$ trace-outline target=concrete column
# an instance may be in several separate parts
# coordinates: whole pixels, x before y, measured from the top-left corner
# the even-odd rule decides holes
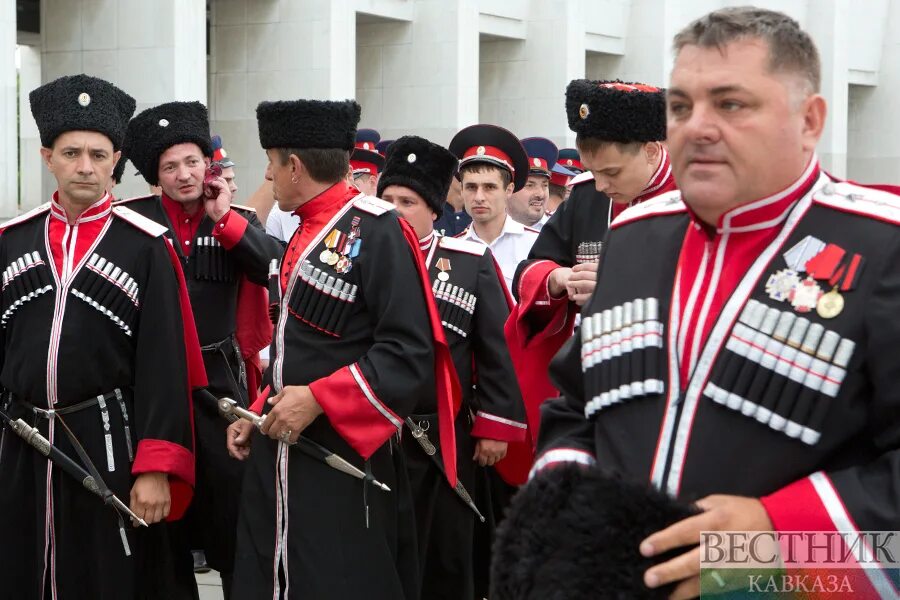
[[[356,15],[352,0],[212,0],[211,59],[209,70],[209,85],[213,99],[210,107],[213,132],[222,135],[225,146],[236,165],[236,180],[239,186],[238,199],[246,198],[262,181],[267,159],[259,145],[255,109],[263,100],[324,99],[345,99],[355,97]]]
[[[896,99],[900,93],[900,38],[895,33],[900,30],[900,4],[889,1],[885,14],[886,34],[880,48],[880,61],[876,86],[854,86],[851,90],[852,127],[849,138],[848,178],[865,183],[881,183],[900,184],[900,121],[894,117]]]
[[[851,9],[849,0],[825,0],[816,4],[816,10],[810,10],[807,15],[806,29],[816,42],[820,54],[822,78],[821,93],[828,103],[828,114],[823,134],[818,147],[818,153],[822,167],[836,177],[845,177],[847,173],[847,163],[849,71],[850,37],[847,25]]]
[[[156,0],[150,3],[143,0],[41,0],[42,81],[47,82],[63,75],[83,73],[107,79],[136,98],[138,112],[150,106],[174,100],[197,100],[206,103],[206,0]],[[142,178],[130,176],[135,171],[129,167],[121,185],[116,190],[117,197],[146,193],[147,187]],[[56,182],[46,173],[44,179],[44,196],[52,192]]]
[[[18,99],[17,94],[15,53],[16,55],[16,2],[2,2],[0,6],[0,219],[6,219],[15,216],[18,212],[18,164],[16,111]]]
[[[20,167],[20,209],[26,211],[45,202],[48,198],[43,195],[41,187],[42,175],[45,168],[40,157],[41,144],[38,130],[30,109],[29,92],[41,85],[41,52],[38,46],[19,46],[19,154],[21,158]]]

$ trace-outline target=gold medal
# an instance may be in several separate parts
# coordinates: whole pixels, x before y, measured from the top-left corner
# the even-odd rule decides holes
[[[326,263],[331,266],[334,266],[341,259],[340,255],[334,252],[330,252],[328,257],[327,258]]]
[[[842,295],[838,291],[836,286],[830,291],[822,295],[817,302],[816,309],[819,316],[824,319],[831,319],[837,317],[842,311],[844,307],[844,300]]]
[[[330,258],[333,254],[330,250],[326,249],[321,252],[319,257],[321,262],[327,264],[331,264],[333,263],[329,263]]]

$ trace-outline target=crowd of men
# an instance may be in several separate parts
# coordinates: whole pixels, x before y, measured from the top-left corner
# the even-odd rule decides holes
[[[262,101],[257,109],[260,146],[267,156],[266,181],[250,199],[257,208],[237,205],[233,163],[199,102],[168,102],[135,114],[136,100],[107,81],[84,75],[62,77],[30,92],[44,159],[58,186],[49,202],[2,225],[0,508],[0,598],[35,600],[85,598],[196,598],[195,557],[220,572],[226,599],[398,599],[696,597],[700,590],[700,531],[888,531],[900,529],[900,365],[891,351],[900,339],[900,200],[889,186],[863,186],[830,176],[814,154],[826,120],[816,47],[797,23],[779,12],[741,7],[710,12],[678,33],[669,89],[639,82],[573,80],[565,91],[565,110],[577,147],[559,150],[548,138],[523,138],[489,123],[465,127],[445,147],[413,135],[385,141],[373,129],[358,129],[362,108],[354,101]],[[896,597],[898,581],[878,568],[858,569],[854,597]],[[113,193],[128,158],[154,193],[120,200]]]

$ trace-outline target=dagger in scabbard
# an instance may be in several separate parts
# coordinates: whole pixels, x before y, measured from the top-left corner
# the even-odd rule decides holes
[[[437,453],[437,449],[429,438],[425,430],[411,418],[407,417],[405,421],[410,430],[413,437],[425,453],[429,456],[440,471],[444,474],[444,468],[441,457]],[[485,523],[485,518],[479,510],[461,481],[457,480],[456,484],[452,489],[462,501],[472,510],[482,523]]]
[[[113,506],[116,510],[127,515],[134,522],[148,528],[147,523],[139,517],[113,493],[107,488],[105,492],[101,490],[93,476],[50,442],[47,438],[43,437],[36,428],[30,426],[22,419],[13,419],[4,412],[0,410],[0,418],[7,423],[11,430],[42,455],[64,472],[81,483],[84,488],[101,498],[105,504]]]
[[[390,487],[367,474],[342,457],[314,441],[301,435],[296,442],[289,444],[311,457],[324,463],[334,469],[353,477],[369,483],[382,491],[391,492]],[[240,418],[248,420],[258,428],[262,426],[265,418],[240,406],[234,399],[225,397],[217,399],[207,390],[197,390],[194,394],[199,394],[207,401],[214,401],[218,411],[223,417],[232,422]]]

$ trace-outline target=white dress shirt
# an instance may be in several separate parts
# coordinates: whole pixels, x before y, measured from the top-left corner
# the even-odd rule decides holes
[[[270,235],[284,242],[288,242],[296,229],[298,228],[301,218],[292,211],[281,211],[277,205],[272,208],[267,219],[266,226],[266,232]]]
[[[474,229],[474,222],[458,237],[487,245],[491,250],[503,274],[507,287],[511,292],[514,275],[519,262],[527,258],[529,252],[538,235],[536,230],[517,222],[507,215],[505,222],[499,236],[493,242],[489,244],[479,238]]]

